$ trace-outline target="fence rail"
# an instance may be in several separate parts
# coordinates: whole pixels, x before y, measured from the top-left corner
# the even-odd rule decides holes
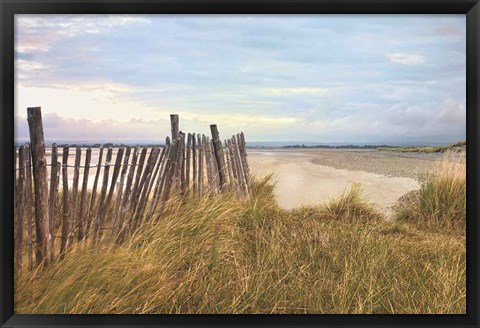
[[[15,177],[15,261],[18,271],[25,267],[31,270],[37,265],[46,265],[58,258],[62,259],[76,242],[85,245],[95,245],[100,242],[121,243],[130,234],[147,222],[160,219],[170,198],[176,196],[184,199],[218,194],[225,191],[232,192],[240,197],[248,197],[252,191],[244,134],[241,132],[222,142],[216,125],[210,125],[211,137],[202,134],[181,132],[178,115],[171,114],[171,136],[166,136],[165,145],[148,147],[136,146],[119,147],[114,156],[112,147],[87,148],[84,152],[80,147],[58,146],[53,144],[48,158],[43,137],[43,126],[40,106],[27,109],[31,141],[15,149],[14,173]],[[98,153],[98,160],[92,164],[92,155]],[[71,153],[75,157],[72,164]]]

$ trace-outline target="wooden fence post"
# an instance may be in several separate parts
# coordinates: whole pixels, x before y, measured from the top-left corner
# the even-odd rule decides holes
[[[88,181],[89,175],[90,165],[92,149],[89,146],[86,151],[85,165],[84,170],[84,174],[82,183],[82,187],[80,203],[80,210],[78,224],[78,239],[79,241],[83,240],[84,236],[84,231],[86,222],[85,218],[86,208],[86,201],[88,185]]]
[[[178,114],[172,114],[170,115],[171,123],[171,128],[172,142],[173,142],[178,138],[179,134],[179,118]]]
[[[197,157],[196,152],[197,148],[196,139],[196,135],[194,132],[192,135],[192,167],[193,173],[192,178],[193,186],[192,191],[193,189],[193,195],[196,195],[197,191]]]
[[[37,237],[40,258],[46,266],[51,263],[51,240],[52,236],[50,232],[50,223],[48,209],[48,194],[47,173],[45,153],[45,146],[41,107],[29,107],[27,110],[27,116],[32,150],[31,148],[33,167],[33,171],[35,191],[35,210],[36,221],[40,224],[39,234]]]
[[[26,145],[26,153],[27,157],[26,162],[26,188],[25,201],[26,205],[27,229],[27,240],[28,251],[27,249],[28,257],[28,269],[31,270],[33,269],[33,256],[32,241],[33,237],[32,216],[32,201],[33,197],[32,190],[32,166],[30,149],[30,145],[28,142]],[[52,241],[54,240],[53,233],[52,235]],[[52,255],[53,253],[53,246],[52,248]]]
[[[52,236],[52,240],[51,244],[52,250],[52,261],[54,260],[55,238],[55,217],[56,205],[58,193],[59,174],[60,172],[58,166],[58,148],[56,143],[53,143],[51,149],[51,173],[50,178],[49,211],[50,229]]]
[[[67,247],[67,239],[69,231],[69,210],[70,203],[69,205],[68,190],[68,169],[69,147],[64,145],[63,150],[62,165],[63,197],[63,209],[62,226],[61,241],[60,254],[62,259]]]
[[[100,197],[97,210],[97,214],[95,219],[93,239],[93,244],[96,244],[97,240],[101,237],[103,228],[104,218],[106,211],[105,204],[108,185],[109,175],[109,171],[111,163],[112,157],[112,149],[110,146],[107,151],[107,154],[105,163],[104,172],[101,191],[100,193]]]
[[[99,151],[99,157],[98,162],[96,168],[96,172],[94,180],[94,184],[92,189],[92,193],[88,212],[87,223],[85,230],[85,236],[88,236],[90,234],[91,224],[92,224],[95,211],[94,209],[96,198],[96,192],[99,178],[101,170],[101,165],[103,157],[103,152],[104,148],[102,146]]]
[[[225,188],[225,179],[224,162],[223,157],[222,146],[221,141],[219,137],[219,133],[216,124],[214,124],[210,125],[214,149],[215,157],[217,164],[219,176],[220,189],[223,191]]]
[[[74,172],[72,188],[71,197],[70,219],[69,226],[67,245],[68,250],[72,245],[74,240],[76,224],[77,204],[77,199],[79,179],[79,173],[81,158],[81,148],[76,146],[76,150],[74,166]]]
[[[17,198],[17,212],[15,244],[15,266],[18,271],[22,268],[23,256],[23,236],[24,214],[24,198],[25,192],[24,188],[25,172],[25,167],[26,163],[25,158],[25,147],[23,144],[19,149],[19,170],[17,192],[16,196]]]
[[[126,150],[122,168],[120,175],[120,179],[119,184],[117,187],[117,195],[114,212],[113,218],[111,224],[111,228],[110,235],[111,238],[115,238],[115,233],[116,231],[118,218],[124,190],[125,177],[127,172],[129,159],[131,151],[131,147],[127,147]],[[119,227],[118,231],[120,231]],[[119,224],[120,227],[122,226]]]

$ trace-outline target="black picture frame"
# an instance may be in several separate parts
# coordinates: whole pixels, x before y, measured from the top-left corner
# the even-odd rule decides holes
[[[479,130],[479,84],[480,68],[479,61],[480,39],[480,5],[477,0],[331,0],[264,0],[243,2],[222,0],[148,0],[138,1],[130,0],[116,1],[104,0],[100,1],[88,0],[79,1],[49,0],[28,1],[20,0],[0,0],[1,40],[1,80],[0,97],[1,101],[0,118],[1,129],[0,138],[0,207],[1,211],[0,230],[1,245],[0,264],[0,327],[103,327],[138,326],[160,327],[179,326],[307,326],[342,327],[361,325],[365,326],[418,327],[422,326],[449,327],[480,327],[479,284],[479,211]],[[466,14],[467,62],[466,117],[467,121],[467,314],[463,315],[272,315],[14,315],[13,292],[13,177],[11,173],[13,169],[14,121],[14,14],[44,14],[48,13],[69,14],[171,14],[328,14]]]

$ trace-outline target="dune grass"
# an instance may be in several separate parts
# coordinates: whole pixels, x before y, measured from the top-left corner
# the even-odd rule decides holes
[[[416,146],[394,147],[377,147],[377,150],[386,151],[404,152],[409,153],[421,152],[426,153],[440,153],[460,151],[465,151],[466,141],[460,141],[456,143],[443,146]]]
[[[184,203],[177,199],[170,201],[163,216],[149,224],[119,247],[101,243],[95,250],[77,244],[64,259],[47,268],[31,272],[25,271],[15,278],[15,313],[322,313],[466,313],[465,236],[454,229],[433,230],[419,222],[442,208],[442,197],[458,196],[456,184],[448,187],[437,180],[424,182],[421,193],[436,195],[418,205],[420,215],[397,221],[382,221],[382,216],[363,196],[359,187],[355,186],[340,197],[318,206],[286,211],[276,206],[271,182],[266,179],[255,182],[253,197],[240,201],[232,194],[201,198]],[[444,214],[444,220],[456,220],[461,208],[455,200]]]
[[[447,157],[442,161],[438,163],[436,168],[422,179],[420,190],[412,193],[397,205],[396,210],[396,218],[399,220],[413,222],[425,226],[426,229],[446,229],[449,231],[455,231],[463,233],[466,225],[466,165],[464,157],[457,157]]]

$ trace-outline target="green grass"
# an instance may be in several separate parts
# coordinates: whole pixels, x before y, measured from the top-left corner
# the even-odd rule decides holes
[[[385,151],[406,152],[413,152],[436,153],[444,153],[450,151],[456,151],[465,150],[466,145],[466,141],[461,141],[455,144],[451,144],[444,146],[420,146],[408,147],[410,146],[404,147],[378,147],[377,150]]]
[[[276,206],[272,184],[267,179],[256,182],[252,199],[240,201],[233,195],[227,194],[183,203],[174,199],[170,201],[163,216],[142,229],[121,246],[99,245],[96,250],[76,245],[64,259],[47,268],[32,272],[24,271],[16,278],[15,295],[15,313],[285,313],[466,313],[465,236],[451,224],[435,230],[423,223],[431,217],[427,213],[436,213],[443,197],[459,196],[444,185],[427,180],[422,186],[425,194],[438,195],[438,203],[427,201],[412,211],[410,218],[387,222],[362,194],[359,187],[355,186],[340,197],[321,205],[286,211]],[[456,217],[463,211],[454,201],[441,220],[464,224],[464,219]]]

